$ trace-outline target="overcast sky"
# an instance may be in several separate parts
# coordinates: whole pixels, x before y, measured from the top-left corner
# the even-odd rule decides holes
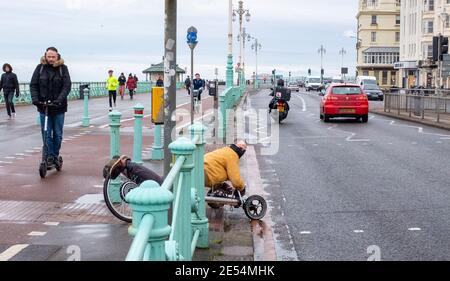
[[[57,47],[68,65],[73,81],[96,81],[105,80],[107,69],[112,68],[120,72],[137,73],[139,77],[144,78],[142,71],[153,63],[161,63],[163,54],[164,22],[164,0],[22,0],[8,1],[4,0],[1,4],[0,15],[0,63],[7,62],[11,63],[20,80],[28,82],[46,47],[51,46]],[[320,58],[318,51],[322,43],[327,51],[324,60],[324,67],[328,76],[338,74],[341,64],[341,57],[338,52],[343,46],[346,50],[345,63],[354,74],[356,62],[355,39],[349,38],[349,34],[354,33],[356,26],[357,0],[332,1],[328,0],[244,0],[244,7],[249,9],[252,16],[249,23],[245,22],[248,33],[259,39],[262,45],[258,58],[259,73],[270,73],[274,68],[287,75],[288,71],[292,71],[293,75],[305,75],[310,67],[317,75],[320,70]],[[185,39],[187,28],[192,25],[199,29],[199,43],[195,51],[195,71],[202,73],[205,78],[214,78],[214,68],[219,67],[219,78],[224,78],[227,52],[228,12],[228,0],[178,0],[178,47],[177,62],[183,69],[190,66],[190,52]],[[255,71],[255,56],[248,43],[246,50],[247,74]],[[234,62],[238,61],[239,47],[236,39],[238,24],[234,22]],[[238,0],[233,0],[236,7]]]

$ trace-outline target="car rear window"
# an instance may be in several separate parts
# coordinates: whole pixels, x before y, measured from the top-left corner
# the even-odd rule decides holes
[[[332,94],[341,95],[357,95],[361,94],[361,90],[360,87],[333,87],[332,92]]]

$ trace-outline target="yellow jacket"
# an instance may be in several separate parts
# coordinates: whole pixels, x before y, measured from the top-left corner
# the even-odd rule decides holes
[[[218,184],[220,184],[228,180],[232,183],[234,188],[241,190],[244,188],[245,184],[240,175],[240,170],[239,157],[235,151],[228,147],[226,147],[207,154],[204,156],[205,164],[204,168],[205,172],[205,183],[207,187],[212,187]]]
[[[108,77],[108,78],[106,82],[106,87],[108,91],[113,91],[117,90],[117,89],[119,82],[117,78],[113,76],[112,77]]]

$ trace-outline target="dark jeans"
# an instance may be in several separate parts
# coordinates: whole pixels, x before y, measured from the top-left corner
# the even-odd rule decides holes
[[[111,109],[113,107],[112,103],[112,99],[114,101],[114,105],[116,105],[117,93],[117,91],[109,91],[109,104]]]
[[[128,178],[134,182],[139,185],[146,181],[154,181],[161,185],[163,184],[163,179],[158,175],[154,172],[147,168],[142,165],[134,163],[135,162],[128,161],[126,166],[125,169],[126,169]]]
[[[14,91],[4,90],[4,96],[7,112],[8,115],[11,116],[11,113],[15,113],[15,109],[13,101],[14,93]]]
[[[44,130],[45,122],[45,115],[41,113],[40,115],[41,125],[42,137],[44,142],[46,141],[47,146],[47,150],[46,155],[49,156],[58,157],[60,153],[61,146],[63,137],[63,130],[65,117],[64,113],[48,116],[47,133],[47,140],[44,139],[45,134]]]
[[[129,91],[130,99],[133,99],[133,97],[135,89],[131,90],[131,88]]]
[[[189,96],[191,93],[191,86],[189,85],[190,86],[186,85],[186,89],[188,93]]]

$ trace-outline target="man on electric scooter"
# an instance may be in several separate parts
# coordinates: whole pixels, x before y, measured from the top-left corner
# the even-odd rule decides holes
[[[272,91],[273,92],[269,95],[274,97],[273,98],[270,103],[269,106],[269,112],[270,114],[273,109],[276,109],[276,103],[279,98],[280,100],[280,97],[276,97],[276,93],[281,93],[281,98],[285,103],[286,105],[286,111],[288,112],[290,109],[288,102],[289,100],[290,102],[291,94],[291,90],[285,87],[285,83],[283,79],[279,79],[277,82],[277,87]]]
[[[60,152],[63,136],[64,121],[68,106],[67,99],[71,89],[71,80],[69,71],[57,49],[53,47],[49,47],[46,51],[39,64],[34,71],[30,84],[30,89],[32,101],[40,114],[41,126],[43,142],[47,143],[47,149],[46,153],[48,166],[60,167],[62,160],[60,156]],[[52,104],[48,109],[47,139],[44,139],[45,105],[48,101]]]

